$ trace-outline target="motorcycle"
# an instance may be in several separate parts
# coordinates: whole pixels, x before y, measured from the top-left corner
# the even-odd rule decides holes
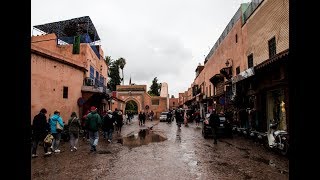
[[[279,151],[282,155],[287,155],[289,148],[289,135],[287,131],[283,130],[277,130],[277,128],[279,124],[279,122],[274,122],[276,123],[272,123],[269,125],[270,129],[269,129],[267,137],[268,137],[268,144],[271,149],[275,149]]]

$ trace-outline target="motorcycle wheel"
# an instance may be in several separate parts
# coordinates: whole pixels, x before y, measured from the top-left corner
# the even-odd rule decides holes
[[[284,142],[284,146],[282,150],[280,150],[280,153],[285,156],[288,154],[289,144],[288,142]]]

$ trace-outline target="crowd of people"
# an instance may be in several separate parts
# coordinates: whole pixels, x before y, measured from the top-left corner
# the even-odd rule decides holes
[[[115,111],[108,110],[100,115],[97,111],[97,107],[93,106],[80,119],[75,112],[72,112],[67,122],[68,131],[69,135],[70,151],[77,151],[79,137],[79,133],[83,131],[83,138],[89,141],[90,152],[96,152],[99,139],[99,130],[101,129],[103,133],[103,139],[107,140],[110,144],[112,142],[113,132],[120,133],[124,123],[130,124],[133,117],[133,113],[128,113],[124,115],[121,110],[115,109]],[[34,117],[32,127],[32,158],[38,157],[37,150],[39,143],[43,143],[44,155],[47,156],[53,153],[60,153],[60,144],[62,129],[66,126],[61,116],[59,110],[55,110],[52,116],[49,115],[48,121],[46,116],[47,112],[46,108],[42,108],[39,113]],[[181,129],[181,123],[187,125],[186,113],[181,109],[169,113],[170,119],[176,118],[177,127],[180,132]],[[215,145],[217,142],[216,129],[219,119],[214,109],[210,116],[210,125],[212,126],[214,141]],[[145,122],[147,118],[152,121],[154,117],[153,111],[146,113],[141,110],[138,116],[139,126],[145,126]],[[199,127],[199,115],[195,113],[196,115],[196,126]]]
[[[44,108],[41,109],[39,113],[34,117],[32,125],[32,158],[38,157],[37,150],[38,144],[43,144],[44,151],[44,155],[47,156],[51,155],[53,153],[60,153],[61,151],[59,148],[63,129],[67,127],[68,131],[70,147],[70,151],[77,151],[78,142],[79,140],[80,132],[83,132],[83,138],[88,140],[90,145],[90,151],[92,152],[97,151],[97,147],[99,138],[99,130],[101,129],[103,132],[103,138],[109,140],[107,141],[111,143],[114,130],[118,133],[121,133],[121,130],[124,123],[130,124],[133,117],[133,113],[128,113],[125,115],[123,115],[122,111],[116,108],[113,112],[110,110],[106,111],[105,113],[99,114],[96,107],[92,106],[83,116],[82,118],[79,118],[76,112],[72,112],[66,124],[64,122],[61,116],[59,110],[55,110],[52,116],[47,117],[47,110]]]

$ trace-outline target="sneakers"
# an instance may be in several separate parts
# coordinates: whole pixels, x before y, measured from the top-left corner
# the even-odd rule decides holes
[[[75,147],[73,147],[74,151],[77,151],[77,147],[73,146]]]
[[[52,154],[52,152],[47,151],[49,152],[45,153],[45,156],[48,156]]]
[[[35,158],[39,156],[36,154],[32,154],[32,158]]]
[[[111,143],[111,140],[109,139],[108,138],[108,142]]]
[[[96,151],[96,146],[93,145],[92,144],[90,152],[91,151]]]
[[[56,153],[60,153],[60,151],[61,150],[57,149],[53,151]]]

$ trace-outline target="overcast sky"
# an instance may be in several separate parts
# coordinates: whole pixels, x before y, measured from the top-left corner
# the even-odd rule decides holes
[[[250,0],[143,0],[53,0],[31,0],[31,26],[70,19],[89,15],[101,39],[101,45],[106,57],[110,55],[112,59],[125,58],[127,63],[124,69],[124,74],[125,84],[128,84],[130,75],[134,84],[147,84],[148,90],[154,77],[158,78],[159,82],[168,82],[169,94],[178,97],[178,93],[186,91],[191,85],[195,77],[195,69],[200,62],[203,66],[204,59],[221,34],[228,23],[236,12],[242,2],[250,2]]]

